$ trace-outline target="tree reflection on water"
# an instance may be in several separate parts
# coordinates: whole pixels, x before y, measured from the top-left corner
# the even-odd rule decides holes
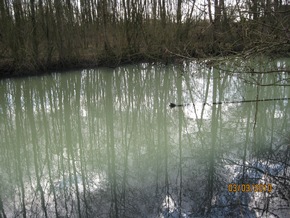
[[[289,98],[289,86],[264,86],[260,84],[275,84],[287,75],[281,70],[275,74],[232,73],[218,66],[210,68],[192,62],[181,65],[170,65],[166,66],[145,64],[110,69],[88,70],[67,74],[58,74],[37,78],[8,80],[0,82],[0,130],[1,137],[0,212],[2,217],[30,216],[35,217],[207,217],[213,216],[236,217],[242,216],[255,217],[267,215],[286,216],[289,211],[289,160],[290,156],[289,141],[289,101],[258,101],[235,104],[210,104],[210,102],[229,101],[237,101],[245,99]],[[249,192],[235,191],[229,192],[228,184],[271,184],[273,188],[271,192],[253,191]],[[169,108],[169,102],[186,104],[182,107]],[[233,62],[221,65],[233,70]],[[270,63],[266,66],[272,69],[280,65]]]

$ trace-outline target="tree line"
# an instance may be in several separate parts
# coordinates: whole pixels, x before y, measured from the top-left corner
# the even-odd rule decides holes
[[[224,0],[205,1],[201,3],[194,0],[132,0],[128,1],[122,0],[65,0],[60,1],[48,0],[0,0],[0,62],[1,76],[12,73],[29,72],[43,70],[101,65],[114,66],[124,62],[149,61],[167,61],[177,57],[202,57],[235,54],[245,51],[252,53],[269,51],[279,53],[289,53],[290,27],[290,5],[280,0],[249,0],[226,4]]]

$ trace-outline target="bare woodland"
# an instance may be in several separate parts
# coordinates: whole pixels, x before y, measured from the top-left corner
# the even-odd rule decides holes
[[[130,63],[144,61],[161,61],[168,62],[178,58],[200,58],[214,56],[222,56],[242,53],[246,55],[258,53],[277,54],[289,54],[290,28],[289,30],[290,9],[285,0],[251,0],[237,1],[226,4],[224,0],[219,0],[199,2],[194,0],[133,0],[129,1],[121,0],[68,0],[64,1],[44,0],[0,0],[0,65],[1,77],[29,73],[38,73],[42,71],[80,67],[99,66],[108,66],[113,67],[123,63]]]

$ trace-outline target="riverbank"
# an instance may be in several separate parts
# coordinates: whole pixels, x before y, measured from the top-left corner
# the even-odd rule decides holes
[[[60,60],[55,59],[49,63],[45,61],[40,61],[37,63],[28,61],[22,62],[16,62],[11,59],[0,59],[0,79],[16,77],[35,76],[56,72],[60,72],[69,70],[89,68],[104,67],[114,68],[126,64],[131,64],[143,62],[168,64],[169,63],[180,62],[183,60],[198,60],[202,61],[205,59],[214,59],[225,57],[223,54],[217,54],[213,55],[209,54],[194,54],[190,57],[187,52],[185,53],[175,53],[166,48],[158,53],[154,52],[148,53],[131,54],[129,53],[117,56],[114,54],[103,54],[99,56],[92,55],[75,57],[70,59]],[[255,47],[247,50],[235,51],[227,51],[226,55],[237,56],[247,59],[257,55],[262,55],[286,57],[290,57],[290,47],[288,43],[281,43],[274,46],[271,51],[268,47]],[[285,49],[281,49],[282,46]]]
[[[35,64],[29,62],[21,63],[16,63],[12,60],[0,60],[0,79],[18,77],[35,76],[52,73],[53,72],[59,72],[77,69],[104,67],[114,68],[123,65],[127,64],[131,64],[145,62],[151,63],[155,62],[167,64],[173,62],[186,58],[182,58],[177,56],[166,56],[162,55],[163,54],[151,56],[147,54],[129,54],[124,57],[117,57],[113,56],[109,57],[107,56],[86,58],[88,57],[81,57],[64,60],[56,60],[49,63],[42,62]]]
[[[21,63],[16,63],[12,60],[0,60],[0,79],[12,78],[16,77],[37,76],[58,72],[66,71],[70,70],[103,67],[115,68],[116,67],[128,64],[134,64],[143,62],[150,63],[163,63],[161,64],[179,63],[185,60],[203,61],[206,59],[210,59],[214,60],[219,59],[227,56],[215,55],[208,55],[184,56],[187,54],[175,54],[166,49],[163,53],[150,55],[151,54],[127,54],[126,56],[122,57],[111,56],[93,57],[90,58],[84,57],[73,58],[69,60],[59,60],[51,61],[49,64],[44,62],[40,62],[37,64],[33,64],[29,62]],[[253,50],[259,50],[257,49],[250,49],[246,51],[234,52],[227,54],[230,56],[236,56],[247,59],[254,56],[265,55],[265,52],[257,52],[253,53]],[[267,56],[276,57],[290,57],[290,51],[281,51],[283,52],[274,51],[266,53]]]

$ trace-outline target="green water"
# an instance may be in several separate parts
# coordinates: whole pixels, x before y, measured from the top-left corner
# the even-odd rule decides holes
[[[250,62],[232,60],[213,65],[190,62],[179,65],[161,65],[139,64],[110,69],[85,70],[37,77],[4,80],[0,81],[0,217],[167,217],[194,217],[239,216],[260,217],[268,201],[267,213],[271,212],[283,217],[289,213],[290,192],[289,183],[290,150],[289,145],[290,115],[290,99],[289,78],[290,60],[284,59],[273,61],[261,59]],[[228,191],[228,184],[261,184],[273,184],[272,192],[241,192],[233,193]],[[170,108],[170,102],[187,106]],[[283,210],[276,210],[278,201]]]

